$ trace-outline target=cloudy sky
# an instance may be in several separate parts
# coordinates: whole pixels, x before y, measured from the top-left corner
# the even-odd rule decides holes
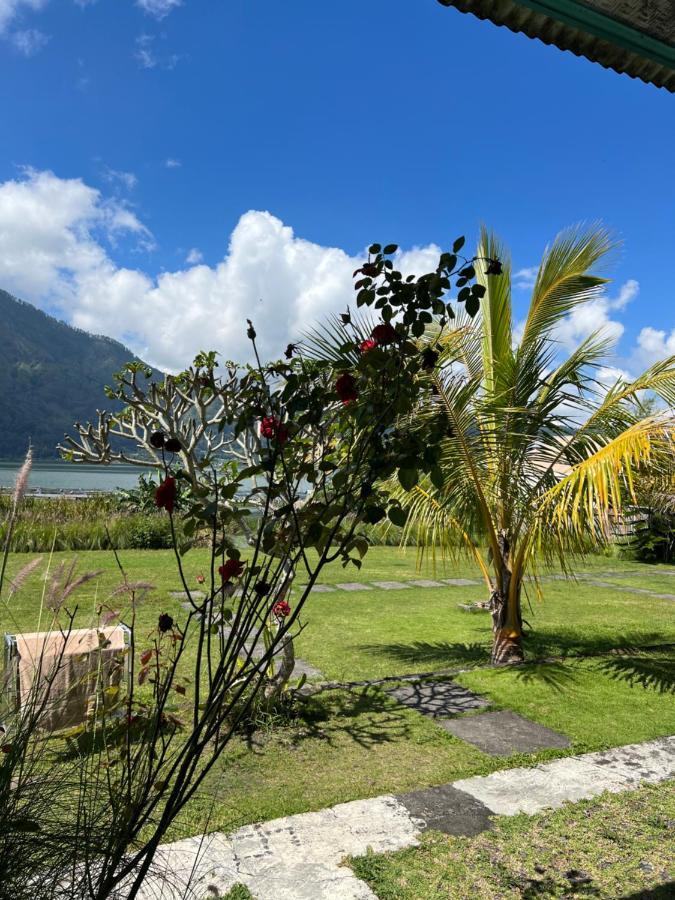
[[[238,360],[246,354],[245,318],[253,317],[266,354],[274,355],[321,314],[342,309],[351,298],[351,273],[370,241],[397,242],[404,248],[403,267],[420,268],[460,233],[472,241],[482,221],[496,229],[512,248],[518,309],[524,310],[536,263],[547,241],[568,224],[600,219],[623,243],[610,272],[613,282],[604,298],[571,316],[559,336],[569,346],[600,326],[617,338],[617,354],[608,364],[628,372],[675,350],[675,290],[673,286],[675,100],[671,95],[426,0],[344,0],[340,4],[295,0],[0,0],[0,287],[80,327],[120,339],[150,362],[166,369],[182,368],[203,347]]]

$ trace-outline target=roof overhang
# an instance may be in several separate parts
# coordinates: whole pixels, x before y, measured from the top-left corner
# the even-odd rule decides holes
[[[675,0],[438,0],[443,6],[451,6],[510,29],[584,57],[603,66],[675,92]]]

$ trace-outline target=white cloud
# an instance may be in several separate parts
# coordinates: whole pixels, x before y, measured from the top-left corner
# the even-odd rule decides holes
[[[594,332],[601,331],[603,335],[615,343],[622,337],[625,329],[623,324],[611,316],[611,312],[623,310],[626,306],[639,293],[639,284],[635,279],[630,279],[620,286],[618,295],[614,296],[603,294],[596,299],[576,307],[559,325],[555,331],[555,338],[569,349],[576,347],[583,340]]]
[[[535,284],[538,268],[534,266],[532,267],[526,267],[514,272],[512,278],[514,286],[519,289],[532,289]]]
[[[182,5],[182,0],[136,0],[136,5],[148,14],[160,20],[167,16],[176,8]]]
[[[78,179],[61,179],[49,172],[26,171],[21,179],[0,183],[0,287],[46,309],[58,305],[65,319],[86,330],[118,338],[147,361],[170,371],[185,367],[200,349],[217,349],[224,358],[247,359],[246,318],[254,319],[264,357],[278,357],[286,346],[328,313],[343,311],[354,299],[352,271],[362,264],[364,256],[351,257],[339,248],[325,247],[297,237],[289,227],[268,212],[250,211],[242,215],[230,237],[221,262],[213,267],[190,261],[180,270],[153,277],[139,269],[119,267],[113,260],[111,246],[120,241],[151,241],[150,233],[126,205],[107,198]],[[398,254],[403,271],[425,271],[437,263],[439,248],[429,246]]]
[[[36,29],[28,29],[12,32],[9,36],[11,41],[19,52],[28,57],[33,56],[45,47],[49,40],[49,36]]]
[[[203,259],[203,254],[199,249],[195,248],[191,248],[188,253],[186,257],[186,262],[191,265],[201,263]]]
[[[141,68],[150,69],[158,68],[166,70],[173,70],[181,58],[181,54],[161,54],[157,52],[157,48],[155,43],[155,35],[144,33],[136,37],[134,56]]]
[[[181,161],[175,158],[168,157],[165,161],[164,166],[169,169],[180,168],[182,165]]]
[[[14,18],[24,11],[35,11],[39,10],[46,4],[47,0],[0,0],[0,34],[2,34]]]
[[[138,185],[138,179],[135,173],[116,170],[109,167],[105,167],[102,174],[104,179],[109,183],[119,185],[127,191],[133,190]]]
[[[638,335],[636,347],[633,352],[632,359],[636,367],[644,369],[665,358],[675,355],[675,327],[669,332],[648,326],[641,329]]]

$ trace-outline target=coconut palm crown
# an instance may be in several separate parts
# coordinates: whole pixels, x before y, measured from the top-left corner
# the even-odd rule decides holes
[[[611,541],[613,523],[634,500],[635,482],[646,473],[656,478],[672,473],[675,426],[675,356],[656,363],[632,381],[620,377],[607,386],[607,357],[612,341],[600,332],[590,335],[566,356],[560,337],[562,320],[575,310],[600,298],[608,280],[594,273],[613,246],[610,236],[602,227],[577,228],[561,233],[545,252],[537,273],[526,320],[515,332],[511,299],[511,274],[507,251],[494,235],[482,230],[477,257],[502,261],[502,274],[486,274],[487,266],[476,265],[478,281],[486,287],[479,314],[473,319],[460,313],[451,325],[424,336],[440,355],[430,378],[433,384],[432,399],[421,416],[442,418],[446,431],[437,477],[396,492],[408,512],[406,532],[416,535],[421,554],[466,552],[475,559],[488,587],[493,626],[493,663],[509,663],[523,661],[521,595],[524,577],[556,559],[570,575],[573,559]],[[662,410],[651,414],[641,401],[647,391],[659,397]]]

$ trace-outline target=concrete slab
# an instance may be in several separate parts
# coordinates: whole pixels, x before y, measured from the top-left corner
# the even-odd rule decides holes
[[[397,798],[417,823],[422,831],[431,829],[454,835],[474,835],[492,827],[490,817],[492,813],[484,804],[469,794],[457,789],[451,785],[444,785],[399,795]]]
[[[465,688],[451,681],[434,681],[408,684],[387,692],[402,704],[433,718],[452,716],[488,706],[488,701]]]
[[[311,588],[311,593],[326,593],[335,592],[336,588],[334,585],[322,584],[316,584]]]
[[[438,581],[423,579],[416,580],[411,580],[408,584],[423,588],[439,588],[444,586],[442,582]]]
[[[457,578],[452,579],[444,579],[443,582],[444,584],[454,586],[466,586],[477,585],[481,583],[480,581],[473,579]]]
[[[188,594],[183,591],[172,591],[168,593],[172,598],[182,600],[188,600]],[[206,596],[204,592],[199,590],[195,590],[190,592],[191,597],[195,600],[202,600]]]
[[[350,591],[359,591],[370,590],[370,585],[359,583],[339,583],[335,586],[341,590]]]
[[[566,748],[570,746],[570,740],[563,735],[510,711],[498,711],[485,713],[441,723],[442,727],[457,737],[477,747],[482,751],[494,756],[507,755],[518,752],[529,753],[548,748]]]
[[[409,588],[411,587],[410,583],[393,581],[376,581],[372,583],[373,585],[384,590],[397,590]]]

